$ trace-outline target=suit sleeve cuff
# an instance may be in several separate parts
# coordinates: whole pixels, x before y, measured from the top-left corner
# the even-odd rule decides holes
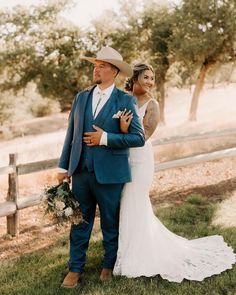
[[[103,145],[107,146],[107,132],[103,132],[101,137],[99,145]]]
[[[57,169],[57,173],[65,173],[69,170],[67,170],[63,168],[58,167]]]

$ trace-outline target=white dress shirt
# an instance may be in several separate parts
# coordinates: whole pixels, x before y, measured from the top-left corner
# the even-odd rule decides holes
[[[95,119],[101,110],[102,108],[108,100],[115,86],[113,83],[112,85],[105,89],[101,90],[98,84],[94,89],[92,99],[92,111],[94,118]],[[99,145],[107,145],[107,133],[104,131],[102,134]],[[62,168],[58,168],[58,171],[56,172],[63,173],[67,172],[67,170]]]
[[[103,90],[100,89],[98,84],[95,88],[94,87],[92,102],[92,111],[95,119],[102,108],[105,104],[109,98],[110,97],[115,85],[113,83],[111,86]],[[96,114],[95,112],[96,109]]]

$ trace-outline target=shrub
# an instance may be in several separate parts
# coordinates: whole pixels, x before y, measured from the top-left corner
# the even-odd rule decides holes
[[[60,107],[58,102],[47,98],[40,98],[40,99],[32,101],[32,105],[30,107],[31,112],[34,117],[42,117],[50,115],[54,113],[59,113],[60,111]]]

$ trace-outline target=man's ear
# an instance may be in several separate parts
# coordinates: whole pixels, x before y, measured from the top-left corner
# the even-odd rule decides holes
[[[114,70],[114,78],[116,78],[119,73],[119,70],[115,69]]]
[[[119,73],[119,69],[114,67],[112,69],[113,71],[113,75],[115,79]]]

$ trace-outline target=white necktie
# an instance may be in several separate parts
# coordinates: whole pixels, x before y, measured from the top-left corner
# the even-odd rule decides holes
[[[98,107],[101,102],[102,99],[105,95],[105,93],[98,91],[97,93],[99,97],[99,98],[94,111],[93,116],[95,118]]]

